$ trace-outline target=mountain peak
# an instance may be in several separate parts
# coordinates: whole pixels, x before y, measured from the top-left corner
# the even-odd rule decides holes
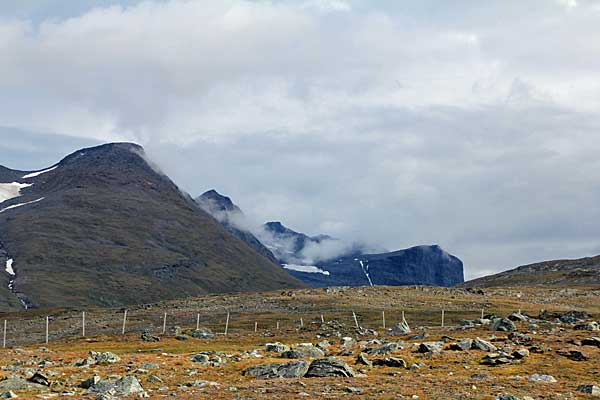
[[[207,191],[197,198],[196,197],[196,202],[204,209],[212,215],[215,216],[215,214],[224,213],[231,213],[242,214],[241,209],[236,205],[233,202],[230,198],[217,192],[215,189],[212,189]]]

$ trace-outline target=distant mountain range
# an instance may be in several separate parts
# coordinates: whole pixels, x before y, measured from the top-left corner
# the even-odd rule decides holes
[[[133,303],[142,303],[219,292],[253,291],[305,287],[303,283],[290,275],[278,265],[270,252],[259,254],[244,233],[241,240],[208,214],[190,197],[182,193],[172,181],[148,162],[142,147],[127,143],[113,143],[77,151],[45,170],[35,172],[14,170],[0,166],[0,263],[4,271],[0,275],[0,311],[36,307],[59,307],[88,305],[115,306]]]
[[[462,286],[469,287],[503,287],[526,286],[595,286],[600,285],[600,256],[569,260],[557,260],[540,262],[522,266],[496,274],[472,280],[464,283]]]
[[[268,222],[251,232],[240,208],[228,197],[220,194],[213,189],[201,195],[197,200],[201,206],[228,228],[244,232],[252,240],[248,244],[255,248],[257,239],[274,256],[289,273],[313,287],[376,285],[422,285],[451,286],[464,282],[462,261],[447,253],[438,246],[418,246],[408,249],[391,252],[382,252],[372,253],[367,245],[356,243],[349,244],[328,235],[309,236],[286,227],[280,222]],[[244,240],[243,235],[235,234]]]

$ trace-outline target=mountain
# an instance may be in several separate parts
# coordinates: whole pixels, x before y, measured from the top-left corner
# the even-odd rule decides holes
[[[211,190],[202,195],[197,201],[208,211],[228,228],[247,233],[264,244],[289,273],[312,287],[376,285],[422,285],[451,286],[464,282],[462,261],[447,253],[438,246],[419,246],[408,249],[391,252],[369,253],[365,245],[357,244],[350,245],[328,235],[309,236],[286,227],[279,221],[268,222],[255,231],[256,236],[249,233],[244,226],[243,213],[229,198]],[[233,233],[240,237],[240,233]]]
[[[302,280],[312,287],[341,286],[360,286],[387,285],[391,286],[412,285],[451,286],[464,282],[462,261],[446,252],[437,245],[431,246],[418,246],[403,250],[378,254],[366,254],[342,257],[337,259],[318,263],[312,266],[288,264],[284,266],[292,275]]]
[[[500,287],[523,286],[595,286],[600,285],[600,256],[569,260],[560,260],[546,261],[522,266],[506,271],[497,274],[475,279],[464,283],[462,286],[467,287]]]
[[[35,172],[19,171],[0,166],[0,263],[6,268],[0,279],[0,310],[11,310],[22,306],[50,307],[94,305],[109,306],[149,302],[219,292],[253,291],[300,287],[304,285],[226,230],[148,161],[141,146],[127,143],[112,143],[75,152],[47,170]]]
[[[212,216],[218,221],[232,234],[243,241],[260,254],[267,258],[273,263],[278,264],[279,262],[272,252],[259,241],[249,230],[239,228],[238,225],[243,224],[244,216],[240,208],[232,202],[229,197],[221,195],[215,190],[210,190],[195,199],[202,209]]]

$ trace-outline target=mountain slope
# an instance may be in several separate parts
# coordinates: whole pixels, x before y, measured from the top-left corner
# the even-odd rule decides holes
[[[506,271],[497,274],[475,279],[464,283],[462,286],[467,287],[487,287],[530,286],[542,285],[547,286],[577,286],[600,285],[600,256],[569,260],[560,260],[546,261],[522,266]]]
[[[365,254],[346,257],[319,263],[311,268],[306,266],[294,265],[283,265],[292,275],[304,281],[312,287],[339,286],[362,286],[385,285],[393,286],[412,285],[450,286],[464,282],[463,263],[457,258],[447,253],[437,245],[431,246],[418,246],[403,250],[379,254]]]
[[[277,265],[279,262],[272,252],[267,248],[248,230],[237,227],[242,221],[244,216],[240,208],[232,202],[229,197],[221,195],[215,190],[210,190],[195,199],[199,206],[218,221],[232,234],[247,244],[260,254],[264,256]]]
[[[114,305],[145,302],[217,292],[251,291],[304,286],[270,261],[233,236],[178,189],[166,176],[154,170],[146,160],[141,146],[125,143],[116,143],[81,150],[69,155],[47,172],[39,174],[0,168],[0,202],[0,261],[3,265],[11,260],[15,275],[5,271],[0,289],[0,310],[15,308],[16,298],[33,306]]]

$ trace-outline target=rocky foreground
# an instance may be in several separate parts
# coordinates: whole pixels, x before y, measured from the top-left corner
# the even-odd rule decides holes
[[[588,399],[600,397],[600,326],[595,306],[591,314],[581,308],[566,310],[565,305],[583,293],[572,292],[573,296],[558,307],[549,307],[534,314],[531,310],[486,314],[481,318],[455,320],[446,327],[413,326],[409,321],[401,320],[388,329],[356,326],[348,321],[334,318],[307,320],[300,326],[250,332],[236,331],[225,336],[205,327],[199,329],[171,326],[164,335],[149,330],[122,336],[101,336],[57,341],[43,347],[36,345],[6,349],[0,353],[0,398],[78,398],[101,399],[125,398],[240,399],[271,398],[287,399],[352,397],[391,399]],[[499,310],[515,293],[506,292],[504,296],[494,296]],[[414,293],[414,301],[427,301],[427,295]],[[447,300],[460,301],[455,291]]]

